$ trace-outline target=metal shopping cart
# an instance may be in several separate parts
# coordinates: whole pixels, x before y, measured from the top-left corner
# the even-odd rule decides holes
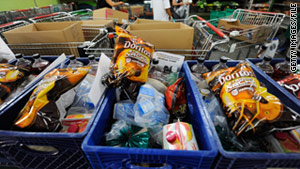
[[[62,4],[52,5],[51,7],[51,11],[52,13],[61,12],[68,12],[72,11],[72,9],[73,3],[68,4],[64,3]]]
[[[70,15],[69,13],[63,12],[59,12],[55,13],[39,16],[28,19],[33,23],[44,22],[55,22],[66,21],[70,21],[74,20],[74,16]]]
[[[8,12],[6,11],[1,11],[0,14],[0,24],[4,24],[9,22],[10,20],[9,15],[8,17]]]
[[[2,33],[16,28],[19,27],[29,24],[27,21],[15,21],[13,22],[12,22],[0,25],[0,37],[6,42],[7,42],[5,38],[2,34]]]
[[[180,54],[185,56],[185,60],[195,59],[198,57],[204,57],[205,59],[209,59],[211,51],[215,46],[229,41],[229,38],[222,32],[199,16],[194,15],[187,18],[189,19],[184,20],[184,23],[194,28],[194,34],[193,49],[159,49],[155,51],[162,51]],[[93,40],[90,46],[86,48],[86,54],[93,54],[97,56],[101,56],[101,53],[105,53],[107,56],[112,57],[114,49],[114,45],[115,33],[111,32],[106,32],[105,35],[100,36],[100,35]],[[207,31],[213,30],[218,36],[213,37],[213,35]]]
[[[38,16],[47,15],[52,13],[51,8],[51,4],[50,6],[46,6],[38,8],[39,7],[34,8],[35,14],[35,16]]]
[[[75,20],[89,20],[93,15],[93,13],[91,9],[82,9],[80,10],[73,11],[68,13],[73,16]]]
[[[34,16],[35,15],[35,11],[32,9],[20,9],[22,10],[10,11],[9,12],[9,16],[12,21],[23,20],[28,20],[29,18]]]
[[[280,25],[284,19],[285,15],[280,13],[268,12],[256,11],[244,9],[236,9],[232,15],[222,18],[214,19],[207,21],[211,24],[216,26],[223,32],[230,37],[230,43],[221,46],[223,51],[232,52],[235,50],[247,47],[249,50],[251,46],[259,45],[267,41],[267,40],[271,40],[275,37]]]

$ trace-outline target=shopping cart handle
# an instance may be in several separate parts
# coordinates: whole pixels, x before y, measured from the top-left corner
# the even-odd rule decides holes
[[[36,19],[35,20],[49,17],[58,15],[60,13],[51,13],[53,14],[44,15],[35,17],[32,19]]]
[[[16,10],[16,12],[24,12],[32,10],[30,9],[22,9],[20,10]]]
[[[50,8],[50,6],[43,6],[45,7],[40,7],[41,9]]]
[[[201,21],[205,22],[207,26],[213,30],[213,31],[217,33],[217,35],[218,35],[222,38],[226,38],[227,37],[224,33],[214,26],[201,17],[199,16],[196,17]]]
[[[0,28],[12,25],[15,23],[13,22],[9,22],[11,23],[7,23],[0,25]]]
[[[267,12],[254,10],[243,9],[243,11],[251,12],[255,13],[259,13],[272,14],[279,14],[275,12]]]

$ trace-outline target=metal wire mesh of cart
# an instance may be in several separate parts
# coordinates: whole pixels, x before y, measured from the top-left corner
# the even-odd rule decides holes
[[[232,15],[221,18],[209,20],[208,22],[216,26],[227,35],[230,37],[230,43],[227,44],[226,50],[233,50],[251,46],[262,43],[266,41],[274,38],[285,16],[285,15],[280,13],[268,12],[256,11],[244,9],[236,9]]]
[[[78,10],[74,11],[68,13],[72,16],[73,16],[74,20],[89,20],[93,15],[93,13],[91,9],[80,9],[82,10]]]
[[[40,16],[50,14],[52,13],[51,8],[51,6],[46,6],[42,7],[38,8],[39,7],[34,8],[35,14],[36,16]]]
[[[22,20],[26,20],[35,15],[35,13],[34,9],[30,9],[32,8],[28,9],[24,9],[12,11],[8,11],[10,12],[8,13],[11,20],[13,21]]]
[[[12,22],[0,25],[0,37],[6,42],[7,42],[5,38],[2,34],[2,33],[16,28],[19,27],[29,24],[27,21],[15,21],[13,22]]]
[[[69,5],[65,3],[61,3],[63,4],[51,5],[51,11],[52,13],[61,12],[68,12],[72,11],[72,7],[73,3],[69,3],[71,4]]]
[[[0,24],[4,24],[9,22],[10,20],[9,16],[7,11],[1,11],[0,14]]]
[[[55,13],[39,16],[28,19],[33,23],[44,22],[53,22],[66,21],[70,21],[74,20],[74,17],[71,15],[65,12],[59,12]]]
[[[202,18],[194,15],[183,21],[186,24],[190,26],[194,27],[194,34],[193,49],[158,49],[155,51],[163,51],[178,54],[184,55],[186,60],[196,59],[198,57],[204,57],[205,59],[209,59],[211,51],[213,47],[219,44],[225,43],[229,41],[229,39],[224,33],[220,31],[215,27],[207,22]],[[107,32],[100,34],[95,37],[90,46],[86,48],[86,54],[92,54],[98,56],[102,55],[100,53],[105,53],[108,57],[112,57],[114,51],[115,33],[111,32]],[[219,35],[218,37],[213,37],[208,31],[208,29],[211,29]]]
[[[54,55],[56,56],[61,54],[64,53],[67,55],[69,55],[73,54],[77,57],[80,57],[80,53],[78,47],[85,44],[85,42],[70,42],[66,43],[42,43],[22,44],[8,44],[8,45],[13,52],[16,53],[22,53],[25,55],[34,55],[32,54],[38,53],[42,55],[50,55],[48,56]]]

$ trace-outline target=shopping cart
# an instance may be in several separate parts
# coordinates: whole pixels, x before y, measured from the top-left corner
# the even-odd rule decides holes
[[[193,49],[158,49],[155,51],[161,51],[180,54],[185,56],[185,59],[188,60],[196,59],[198,57],[204,57],[205,59],[209,59],[212,49],[217,45],[228,42],[229,38],[222,32],[208,22],[207,22],[202,18],[196,15],[192,15],[187,19],[183,20],[184,23],[194,28],[194,34]],[[102,52],[108,56],[112,57],[114,49],[114,37],[115,33],[111,32],[106,32],[106,34],[101,36],[100,35],[93,40],[91,44],[86,50],[86,54],[93,54],[99,57]],[[218,36],[214,36],[208,32],[210,30],[214,31]]]
[[[82,9],[80,10],[69,12],[70,16],[71,14],[75,20],[87,20],[93,16],[93,13],[91,9]]]
[[[12,21],[23,20],[27,20],[29,18],[34,16],[35,15],[35,11],[32,9],[20,9],[22,10],[10,11],[9,14],[10,18]]]
[[[71,15],[65,12],[59,12],[55,13],[39,16],[28,19],[33,23],[44,22],[55,22],[66,21],[70,21],[74,20],[74,17]]]
[[[4,24],[9,22],[10,20],[8,14],[8,12],[6,11],[1,11],[0,14],[0,24]]]
[[[50,6],[46,6],[38,8],[39,7],[34,8],[35,14],[36,16],[40,16],[50,14],[52,13],[51,8],[51,4]]]
[[[214,19],[207,21],[213,25],[218,25],[218,28],[228,36],[230,37],[230,43],[228,43],[224,46],[222,46],[224,51],[231,52],[237,49],[245,48],[246,47],[250,49],[249,47],[259,45],[263,43],[268,40],[272,40],[275,37],[280,25],[284,19],[285,15],[280,13],[268,12],[256,11],[244,9],[236,9],[232,15],[221,18]]]
[[[7,42],[5,38],[2,34],[2,33],[16,28],[19,27],[29,24],[27,21],[15,21],[13,22],[12,22],[0,25],[0,37],[6,42]]]
[[[134,21],[138,18],[141,18],[145,16],[145,6],[141,4],[129,5],[131,4],[125,3],[124,4],[117,7],[115,8],[118,10],[129,14],[129,17],[130,21]]]

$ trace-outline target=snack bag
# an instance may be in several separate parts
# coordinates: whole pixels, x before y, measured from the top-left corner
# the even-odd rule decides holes
[[[186,98],[185,93],[184,78],[179,78],[176,82],[168,87],[165,93],[166,103],[166,107],[169,111],[173,117],[173,119],[182,119],[186,116],[187,112]]]
[[[300,75],[298,74],[292,74],[286,78],[282,80],[278,81],[277,82],[291,93],[294,95],[300,100]]]
[[[28,69],[23,68],[8,64],[0,64],[0,75],[1,73],[0,80],[0,103],[2,103],[4,99],[6,99],[12,91],[18,87],[26,78],[29,74],[30,73]]]
[[[66,110],[60,109],[61,105],[58,105],[56,101],[60,99],[61,95],[65,94],[65,93],[79,84],[89,71],[90,67],[81,67],[72,70],[71,68],[61,69],[55,69],[46,75],[45,75],[43,79],[33,92],[24,108],[21,111],[17,119],[14,124],[17,128],[21,129],[25,129],[31,131],[56,131],[61,128],[61,124],[60,119],[66,115],[61,112]],[[68,100],[74,101],[67,95],[67,100],[65,98],[64,102]],[[73,98],[76,96],[74,94]]]
[[[257,133],[279,129],[291,129],[291,127],[295,127],[300,124],[300,120],[299,116],[289,108],[285,109],[283,105],[277,97],[267,92],[266,88],[261,86],[249,64],[250,63],[241,63],[236,66],[214,72],[210,72],[203,74],[204,77],[212,88],[214,92],[221,100],[223,104],[223,109],[225,112],[230,127],[237,136],[239,136],[244,133]]]
[[[116,27],[116,31],[118,36],[116,42],[114,53],[111,61],[110,72],[102,77],[102,83],[103,83],[110,87],[118,87],[120,86],[124,88],[126,92],[132,100],[136,100],[137,95],[140,85],[146,82],[148,77],[148,71],[154,50],[154,46],[131,34],[127,31],[117,26]]]

